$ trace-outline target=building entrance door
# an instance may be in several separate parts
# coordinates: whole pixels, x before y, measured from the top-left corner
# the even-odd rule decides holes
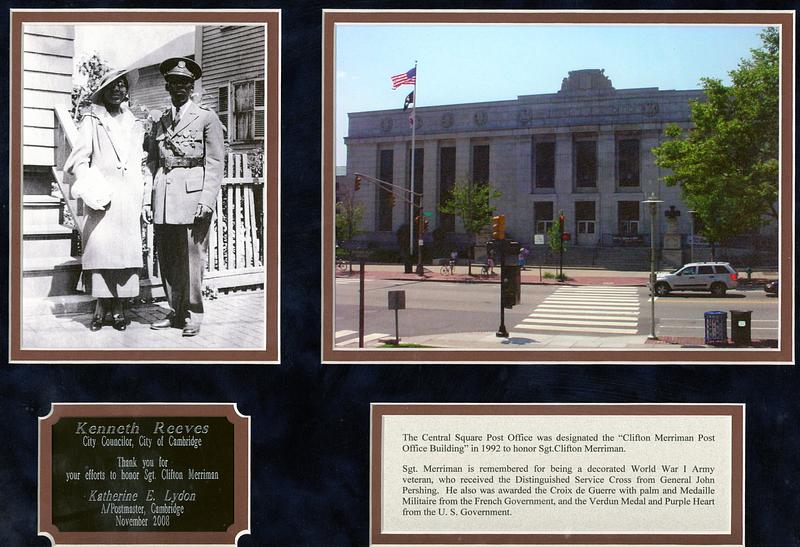
[[[576,244],[584,246],[593,246],[597,244],[599,236],[596,224],[596,205],[594,201],[580,201],[575,203],[576,233],[577,231]]]

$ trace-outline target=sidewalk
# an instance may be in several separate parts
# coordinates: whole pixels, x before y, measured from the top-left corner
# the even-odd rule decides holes
[[[555,279],[548,279],[544,277],[548,272],[554,276],[558,273],[558,269],[542,267],[541,272],[538,267],[528,266],[521,273],[521,284],[536,285],[597,285],[620,286],[647,286],[650,271],[639,272],[584,268],[564,268],[563,272],[568,279],[564,282],[559,282]],[[472,275],[468,275],[468,267],[464,265],[456,266],[456,273],[452,275],[441,275],[439,266],[425,265],[423,277],[415,273],[405,274],[403,265],[393,264],[365,264],[365,277],[371,279],[384,279],[389,280],[464,283],[500,283],[500,268],[496,266],[494,275],[480,276],[480,266],[472,267]],[[770,272],[753,272],[750,282],[745,279],[741,280],[741,289],[761,288],[766,281],[777,278],[777,274]],[[358,265],[354,264],[352,273],[337,273],[336,278],[359,278]]]
[[[716,344],[705,344],[703,337],[661,337],[656,340],[650,340],[647,335],[598,336],[571,334],[546,334],[510,331],[508,338],[497,337],[494,332],[467,332],[407,337],[401,337],[401,345],[411,344],[440,349],[494,349],[498,350],[515,349],[571,349],[575,350],[598,349],[631,349],[642,350],[705,349],[726,348],[730,349],[777,348],[777,340],[753,340],[750,346],[736,346],[732,342]]]
[[[89,348],[94,349],[218,349],[225,348],[248,349],[259,349],[265,346],[265,303],[263,290],[233,293],[204,301],[205,313],[201,333],[193,337],[182,337],[180,329],[151,330],[149,324],[166,316],[167,310],[165,302],[140,304],[125,310],[129,323],[125,331],[115,331],[110,324],[95,333],[89,330],[92,313],[84,310],[76,312],[48,311],[45,306],[40,306],[24,316],[22,324],[22,349],[62,348],[67,349]]]
[[[416,344],[438,348],[451,349],[494,349],[498,350],[517,349],[589,349],[597,348],[646,349],[647,335],[630,335],[610,337],[588,336],[569,334],[536,334],[511,331],[508,338],[497,337],[495,333],[481,332],[468,332],[408,337],[402,337],[401,344]]]

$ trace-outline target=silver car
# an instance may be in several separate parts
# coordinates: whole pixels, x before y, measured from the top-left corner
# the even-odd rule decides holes
[[[698,262],[685,265],[670,273],[658,273],[655,285],[655,295],[664,296],[673,291],[709,291],[716,296],[724,296],[727,290],[738,288],[738,273],[728,262]]]

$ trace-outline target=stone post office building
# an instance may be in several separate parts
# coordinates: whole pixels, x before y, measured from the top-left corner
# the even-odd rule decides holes
[[[563,210],[574,247],[606,252],[639,246],[645,253],[650,241],[650,213],[641,202],[652,192],[663,201],[657,215],[656,242],[660,248],[665,231],[689,235],[691,218],[677,187],[667,187],[660,179],[665,173],[655,165],[651,149],[662,142],[666,124],[690,127],[690,100],[703,98],[701,90],[661,90],[657,88],[615,89],[603,69],[571,70],[556,93],[519,96],[516,100],[423,107],[416,109],[415,191],[423,193],[423,210],[432,212],[430,229],[441,227],[452,241],[464,240],[459,220],[437,210],[454,184],[464,176],[476,182],[488,181],[503,193],[495,203],[496,212],[506,215],[507,232],[526,246],[533,247],[534,234],[545,232]],[[347,175],[342,182],[352,185],[353,173],[358,172],[406,187],[410,186],[410,111],[392,110],[350,113],[347,146]],[[395,231],[409,220],[408,206],[398,199],[393,206],[391,197],[371,184],[363,184],[356,197],[365,207],[361,238],[396,246]],[[671,221],[663,214],[672,206],[682,213]]]

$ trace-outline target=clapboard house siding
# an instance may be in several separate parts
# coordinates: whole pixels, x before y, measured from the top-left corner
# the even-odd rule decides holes
[[[216,111],[228,130],[226,136],[233,150],[251,149],[263,141],[263,108],[257,115],[261,117],[256,123],[258,128],[254,138],[246,139],[236,138],[233,119],[231,115],[233,107],[234,85],[249,81],[260,81],[257,86],[262,89],[265,72],[265,28],[261,26],[205,26],[198,29],[200,49],[199,56],[204,72],[202,82],[202,102]],[[228,106],[230,111],[220,111],[220,107]],[[259,99],[263,102],[263,91],[259,91]],[[223,88],[223,97],[220,97],[220,88]]]
[[[171,107],[171,103],[169,94],[165,86],[164,76],[160,73],[158,65],[152,65],[139,68],[138,80],[135,87],[130,92],[131,102],[130,104],[132,109],[138,117],[146,117],[148,112],[159,111],[157,112],[162,113]],[[194,57],[193,55],[187,55],[190,59]]]
[[[72,68],[74,52],[74,27],[70,25],[27,25],[23,25],[23,57],[22,61],[23,75],[23,163],[26,168],[42,168],[54,165],[55,153],[55,142],[53,134],[54,106],[61,104],[69,106],[71,102],[72,82]]]
[[[143,52],[143,56],[131,63],[130,67],[138,69],[138,82],[130,89],[130,106],[138,118],[146,118],[148,112],[158,111],[160,114],[171,107],[170,97],[165,87],[165,81],[159,70],[160,64],[165,60],[172,57],[185,57],[194,60],[195,40],[195,32],[187,32],[176,36],[162,46],[151,51]]]

